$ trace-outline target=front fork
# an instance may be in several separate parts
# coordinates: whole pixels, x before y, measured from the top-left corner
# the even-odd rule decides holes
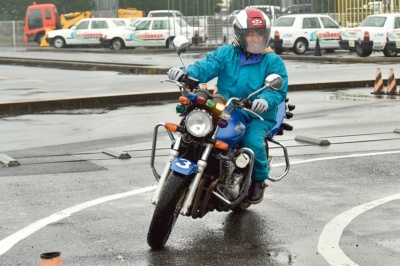
[[[151,200],[151,203],[155,205],[158,203],[160,196],[171,170],[171,166],[174,159],[179,156],[179,149],[181,142],[181,136],[175,140],[171,132],[167,130],[170,137],[174,144],[172,149],[170,150],[169,157],[165,165],[161,177],[157,172],[154,165],[156,146],[158,131],[158,127],[166,125],[163,123],[159,123],[154,130],[152,147],[151,160],[151,166],[154,175],[156,179],[159,183]],[[197,163],[198,169],[196,175],[191,183],[187,193],[180,212],[182,215],[186,215],[193,199],[205,168],[207,167],[207,161],[214,145],[208,142],[205,146],[202,156]],[[218,131],[218,127],[215,133],[214,132],[213,139],[214,139]]]

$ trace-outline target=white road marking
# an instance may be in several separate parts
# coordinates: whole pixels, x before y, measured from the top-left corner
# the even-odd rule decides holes
[[[51,223],[56,222],[69,216],[72,214],[87,208],[110,201],[130,196],[155,190],[156,186],[147,187],[127,192],[111,195],[106,197],[100,198],[77,205],[63,210],[42,219],[35,222],[0,241],[0,256],[2,255],[10,249],[16,244],[20,241],[44,227]]]
[[[391,201],[400,199],[400,194],[396,194],[391,196],[390,196],[373,201],[351,209],[337,216],[326,225],[323,230],[319,238],[318,245],[318,251],[325,259],[330,265],[344,265],[348,266],[352,265],[354,266],[358,265],[347,257],[344,253],[339,246],[339,242],[342,234],[344,230],[351,221],[361,214],[380,205]]]
[[[155,190],[156,186],[151,186],[123,193],[112,195],[87,202],[77,205],[61,211],[37,221],[34,223],[22,229],[0,241],[0,256],[2,255],[20,241],[51,223],[56,222],[69,216],[74,213],[93,206],[117,199]],[[383,155],[400,153],[400,151],[391,151],[389,152],[384,152],[364,154],[357,154],[351,155],[320,158],[306,160],[294,162],[290,165],[319,161],[340,159],[345,158],[350,158]],[[343,228],[342,231],[338,230],[339,235],[335,237],[339,240],[343,230],[356,216],[342,225],[338,224],[337,227]],[[274,167],[283,165],[285,163],[273,165]],[[337,239],[337,247],[339,247],[339,242]],[[384,203],[383,202],[373,207],[375,207]],[[363,211],[369,210],[368,208]],[[318,246],[320,246],[320,240]],[[395,195],[391,197],[397,196]],[[342,251],[338,248],[342,253]]]

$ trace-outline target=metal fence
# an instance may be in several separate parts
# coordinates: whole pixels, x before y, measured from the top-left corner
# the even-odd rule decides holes
[[[295,5],[307,3],[312,3],[313,7],[309,12],[312,13],[322,13],[330,15],[333,19],[340,23],[343,27],[357,27],[365,17],[372,14],[389,13],[399,13],[400,0],[385,0],[381,1],[359,0],[331,0],[317,2],[321,5],[315,6],[315,1],[303,0],[292,0],[291,3]],[[184,19],[192,26],[206,26],[207,41],[204,45],[211,46],[217,46],[232,41],[232,26],[233,16],[222,16],[219,14],[208,15],[184,16]],[[28,44],[23,42],[24,31],[23,28],[23,21],[0,21],[0,47],[9,46],[17,47],[20,46],[31,46],[37,44]],[[252,4],[252,1],[242,1],[244,5]],[[269,4],[277,0],[265,0]],[[315,12],[316,6],[321,12]]]
[[[24,46],[27,44],[24,44],[23,40],[24,32],[23,25],[23,21],[0,21],[0,46],[4,47],[7,46],[17,47],[18,46]]]
[[[331,15],[336,21],[340,22],[342,26],[347,27],[355,27],[359,25],[367,16],[374,14],[397,13],[399,12],[400,0],[388,0],[380,1],[360,0],[356,1],[348,0],[337,0],[337,13]]]

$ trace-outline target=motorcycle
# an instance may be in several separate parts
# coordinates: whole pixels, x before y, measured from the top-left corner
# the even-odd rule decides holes
[[[158,123],[154,130],[150,164],[158,185],[151,200],[152,204],[156,205],[152,219],[148,230],[147,241],[150,247],[155,250],[163,248],[169,237],[179,215],[190,216],[195,219],[204,217],[208,212],[215,210],[221,212],[246,210],[251,204],[246,200],[251,183],[251,177],[254,161],[254,154],[251,149],[239,146],[246,131],[246,121],[242,112],[250,112],[263,121],[263,118],[250,110],[252,96],[266,89],[279,90],[283,82],[281,77],[275,73],[265,78],[265,85],[245,98],[232,98],[227,100],[221,95],[212,93],[208,90],[199,86],[199,81],[186,75],[183,81],[166,80],[160,81],[175,83],[182,92],[176,110],[182,118],[179,125],[171,123]],[[288,104],[288,99],[278,106],[277,115],[277,123],[265,139],[265,147],[268,156],[269,152],[268,142],[272,142],[282,148],[285,160],[285,170],[277,177],[269,176],[269,180],[275,182],[280,180],[289,173],[290,166],[288,152],[284,145],[274,139],[274,135],[282,135],[284,130],[293,130],[292,126],[282,121],[292,117],[295,106]],[[172,143],[168,159],[160,176],[154,165],[159,127],[165,128]],[[189,50],[189,43],[185,36],[177,36],[173,42],[177,53],[186,70],[181,54]]]

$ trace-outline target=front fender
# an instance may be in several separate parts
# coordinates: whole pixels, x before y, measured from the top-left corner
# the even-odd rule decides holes
[[[188,176],[190,175],[198,172],[198,168],[197,164],[184,158],[177,157],[173,159],[171,166],[171,170],[172,170],[181,174]]]

